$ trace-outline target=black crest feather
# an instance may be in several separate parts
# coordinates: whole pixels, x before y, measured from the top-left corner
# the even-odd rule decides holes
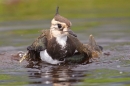
[[[56,13],[54,19],[57,21],[61,22],[66,23],[69,28],[71,26],[71,22],[66,18],[63,17],[59,15],[59,6],[57,6],[56,11]]]
[[[59,14],[59,6],[57,6],[56,11],[56,15]]]

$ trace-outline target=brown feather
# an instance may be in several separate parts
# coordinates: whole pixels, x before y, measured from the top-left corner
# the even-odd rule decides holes
[[[71,25],[71,23],[67,18],[63,17],[58,14],[56,14],[54,18],[56,21],[62,22],[65,23],[69,28]]]

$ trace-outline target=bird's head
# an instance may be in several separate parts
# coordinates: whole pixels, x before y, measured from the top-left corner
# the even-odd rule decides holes
[[[72,24],[71,23],[68,19],[63,17],[61,15],[60,16],[58,11],[59,7],[57,7],[56,13],[54,17],[51,22],[51,26],[50,29],[52,33],[53,36],[55,37],[61,35],[65,35],[70,34],[76,37],[76,35],[70,28]]]

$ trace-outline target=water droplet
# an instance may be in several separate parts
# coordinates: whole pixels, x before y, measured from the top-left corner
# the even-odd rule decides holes
[[[52,82],[49,81],[45,81],[45,84],[50,84]]]
[[[72,75],[72,77],[75,77],[75,75]]]
[[[19,57],[22,57],[22,54],[19,54]]]
[[[45,75],[45,78],[48,78],[49,76],[50,75]]]

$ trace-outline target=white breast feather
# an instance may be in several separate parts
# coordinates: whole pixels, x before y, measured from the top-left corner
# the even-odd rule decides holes
[[[40,54],[41,60],[51,64],[57,64],[63,61],[53,60],[52,58],[47,52],[46,50],[43,51],[41,51]]]
[[[66,46],[67,36],[59,36],[55,38],[57,39],[56,40],[62,47],[63,48]]]

